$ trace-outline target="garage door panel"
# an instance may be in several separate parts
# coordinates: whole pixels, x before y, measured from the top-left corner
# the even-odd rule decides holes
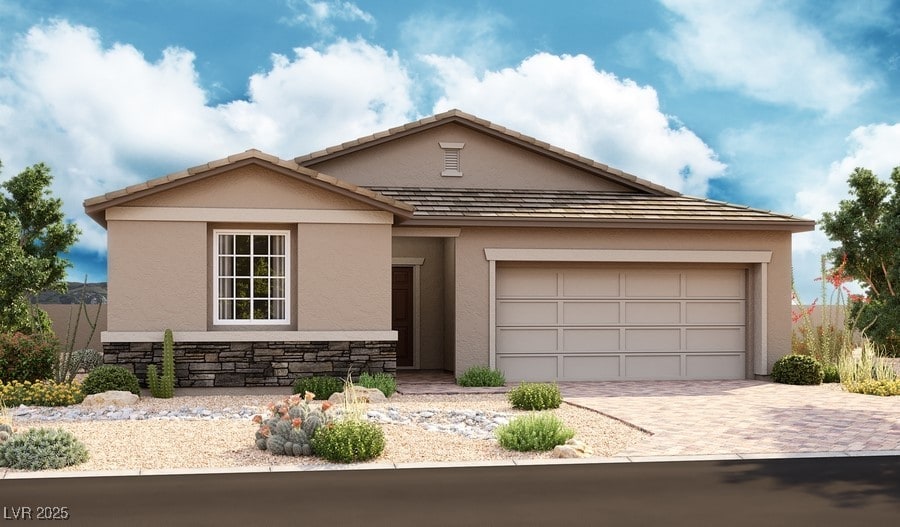
[[[574,356],[567,356],[563,358],[563,379],[572,381],[595,380],[605,380],[616,379],[620,377],[619,368],[619,362],[620,360],[618,356],[590,356],[584,357]]]
[[[733,355],[686,355],[686,377],[693,379],[744,379],[745,358],[745,354],[735,354]]]
[[[522,302],[502,301],[497,304],[497,322],[501,325],[519,326],[538,325],[543,326],[558,324],[557,307],[557,302]]]
[[[680,296],[681,291],[681,274],[677,272],[663,271],[653,271],[647,270],[643,272],[625,272],[625,296],[630,297],[676,297]]]
[[[524,268],[508,268],[499,273],[497,279],[497,294],[499,298],[508,297],[555,297],[558,293],[558,275],[555,270]]]
[[[630,328],[625,330],[625,351],[633,352],[676,351],[680,350],[680,329],[674,328]]]
[[[677,355],[672,356],[626,356],[625,361],[625,377],[629,379],[677,379],[681,377],[681,358]]]
[[[568,269],[563,272],[563,289],[562,294],[567,297],[617,297],[620,293],[619,271],[613,271],[590,269]]]
[[[685,296],[689,298],[703,297],[710,298],[741,298],[745,296],[744,273],[743,269],[720,269],[718,270],[697,270],[685,272]]]
[[[497,331],[498,349],[498,353],[536,353],[557,351],[557,329],[532,329],[504,328]]]
[[[680,302],[625,302],[625,324],[632,325],[656,325],[677,324],[681,324],[681,306]]]
[[[620,323],[620,310],[618,302],[563,302],[563,324],[568,325],[616,325]]]
[[[732,327],[730,328],[690,328],[686,329],[686,351],[744,351],[745,335],[745,329],[742,327]]]
[[[685,310],[685,321],[689,324],[724,324],[743,325],[745,322],[745,304],[743,301],[725,302],[703,302],[695,301],[686,303]]]
[[[554,356],[550,357],[544,356],[535,357],[503,356],[498,356],[497,363],[497,368],[502,371],[507,379],[519,381],[545,381],[549,379],[559,379],[558,365],[558,359]]]
[[[620,348],[620,331],[614,328],[608,329],[567,329],[563,329],[563,351],[618,351]]]

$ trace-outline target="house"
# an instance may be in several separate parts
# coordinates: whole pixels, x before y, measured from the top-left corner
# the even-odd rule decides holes
[[[174,330],[178,381],[181,386],[285,385],[304,375],[405,369],[443,369],[460,374],[475,364],[500,368],[509,380],[740,379],[767,375],[774,361],[790,351],[791,235],[814,229],[813,221],[726,203],[690,197],[457,110],[453,110],[287,161],[253,150],[86,200],[85,212],[108,230],[109,329],[102,336],[107,362],[129,365],[142,377],[149,362],[159,362],[163,329]]]

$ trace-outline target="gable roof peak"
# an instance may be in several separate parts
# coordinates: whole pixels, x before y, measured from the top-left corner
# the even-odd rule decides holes
[[[294,158],[298,165],[309,167],[328,160],[372,147],[451,122],[455,122],[540,154],[550,157],[567,164],[573,165],[593,173],[600,177],[608,178],[632,189],[658,195],[679,196],[679,192],[593,160],[538,139],[494,123],[458,109],[454,108],[427,117],[337,145]]]

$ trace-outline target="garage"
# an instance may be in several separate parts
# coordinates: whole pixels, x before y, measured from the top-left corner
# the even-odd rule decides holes
[[[510,381],[646,380],[744,379],[746,374],[748,274],[747,265],[683,264],[562,264],[505,262],[496,267],[494,332],[496,365]]]

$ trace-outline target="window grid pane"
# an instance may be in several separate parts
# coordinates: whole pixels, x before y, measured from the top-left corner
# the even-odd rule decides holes
[[[218,247],[217,300],[220,320],[286,320],[286,236],[282,234],[227,234],[223,233],[218,235],[217,249]]]

